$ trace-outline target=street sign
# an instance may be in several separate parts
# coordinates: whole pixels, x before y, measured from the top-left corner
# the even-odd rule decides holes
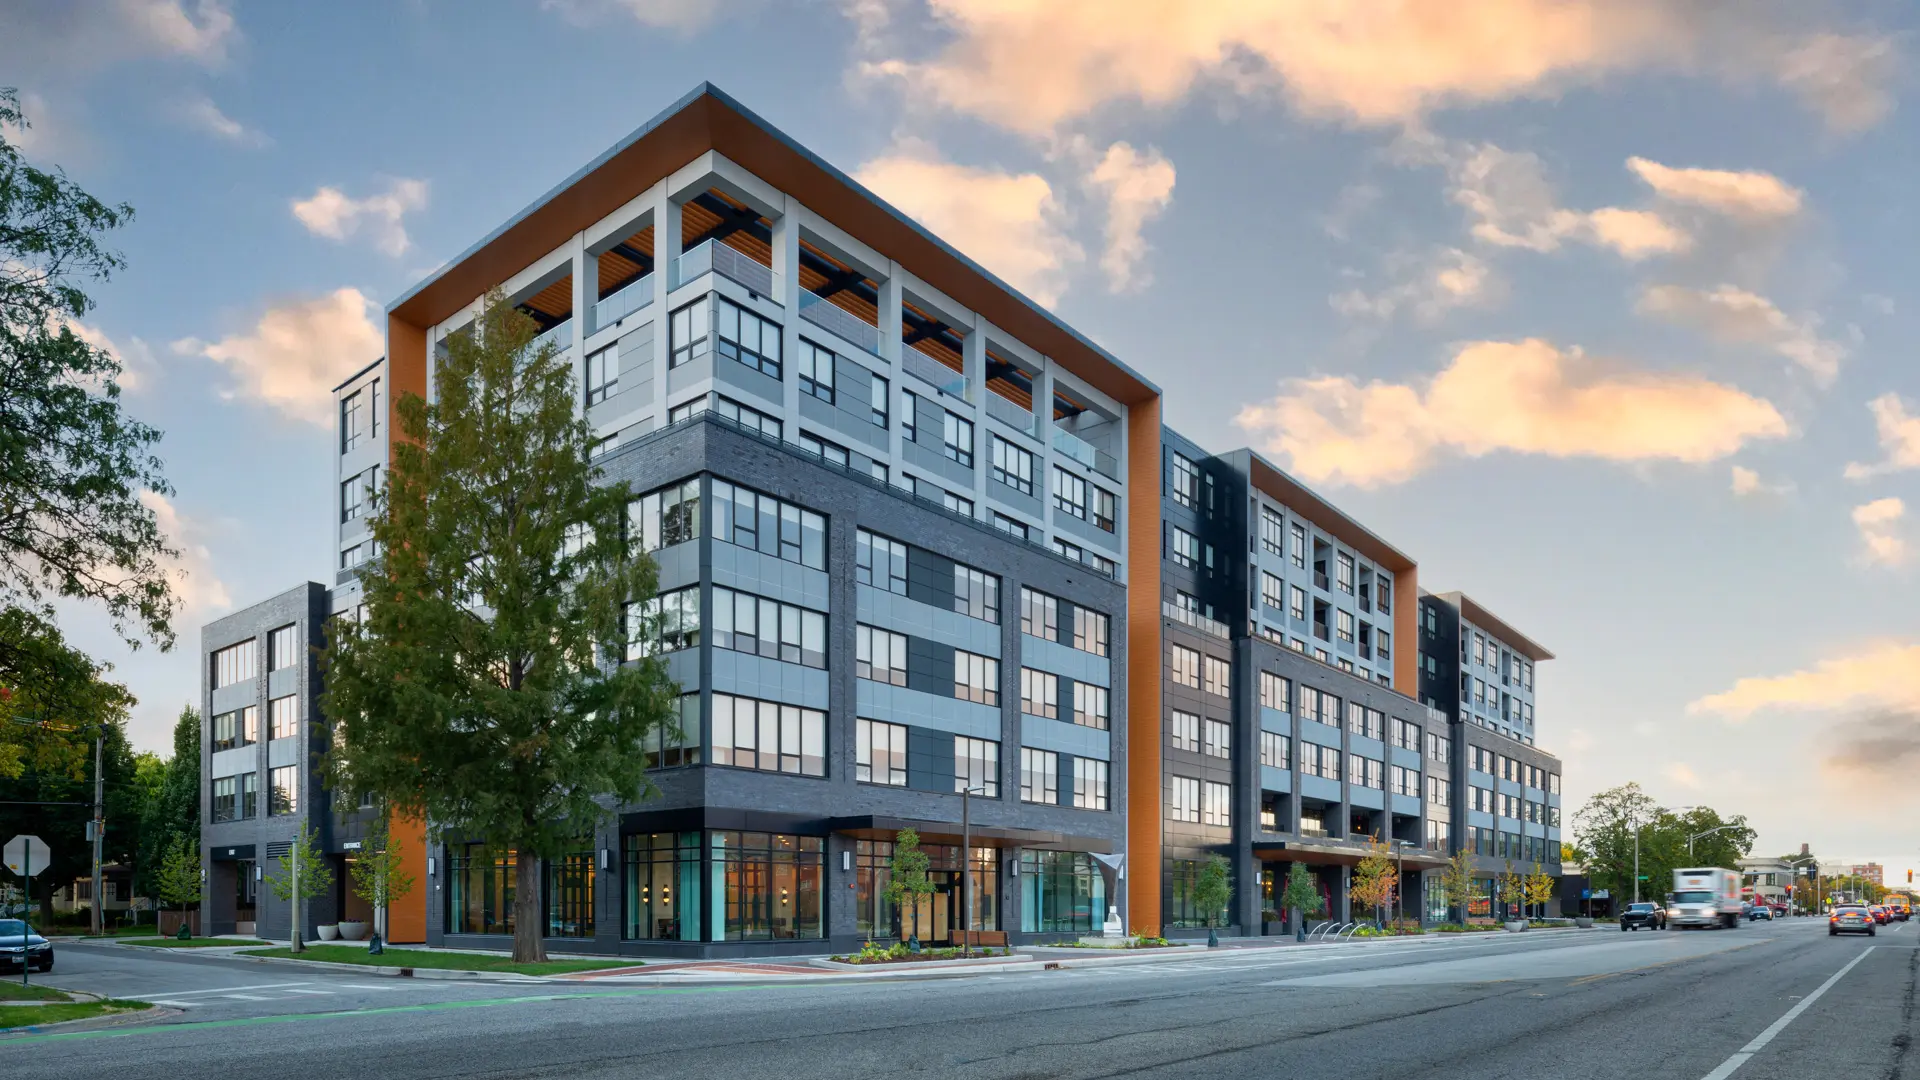
[[[8,841],[0,855],[0,859],[10,871],[17,875],[36,876],[46,868],[50,861],[50,849],[37,835],[21,834]]]
[[[1593,891],[1592,899],[1610,899],[1610,891],[1603,889]]]
[[[1593,895],[1593,891],[1590,889],[1582,889],[1582,899],[1591,899]]]

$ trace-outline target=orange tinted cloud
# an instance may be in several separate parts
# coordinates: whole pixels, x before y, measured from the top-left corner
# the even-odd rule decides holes
[[[1725,283],[1709,291],[1667,284],[1647,287],[1637,305],[1639,313],[1698,328],[1723,341],[1765,346],[1800,366],[1822,383],[1832,382],[1847,351],[1844,345],[1819,337],[1817,319],[1792,320],[1765,296]]]
[[[1886,497],[1855,507],[1851,516],[1861,539],[1866,560],[1870,563],[1891,566],[1903,565],[1908,559],[1910,550],[1901,529],[1905,514],[1904,502],[1900,498]]]
[[[1768,173],[1757,171],[1732,171],[1697,168],[1675,168],[1634,156],[1628,160],[1628,167],[1661,197],[1732,216],[1757,219],[1786,217],[1798,213],[1803,203],[1803,192]]]
[[[1868,407],[1875,420],[1878,441],[1885,455],[1881,462],[1873,464],[1855,462],[1847,465],[1843,473],[1848,479],[1859,480],[1886,473],[1920,468],[1920,416],[1910,415],[1903,400],[1896,393],[1888,392],[1869,402]]]
[[[1809,710],[1834,711],[1864,707],[1906,707],[1920,705],[1920,644],[1880,640],[1852,650],[1845,655],[1821,661],[1813,667],[1781,675],[1742,678],[1722,693],[1705,696],[1689,704],[1687,711],[1692,714],[1715,713],[1737,722],[1763,710],[1803,708]]]
[[[1752,441],[1790,435],[1790,425],[1772,404],[1734,388],[1694,376],[1618,369],[1536,338],[1517,342],[1481,341],[1462,346],[1450,364],[1422,387],[1332,376],[1289,380],[1275,399],[1242,409],[1236,421],[1307,481],[1371,487],[1405,481],[1448,455],[1478,457],[1502,451],[1562,458],[1583,457],[1622,462],[1670,461],[1700,463],[1726,457]]]
[[[264,310],[251,330],[230,335],[214,343],[189,337],[172,343],[175,354],[201,356],[227,367],[233,383],[222,397],[258,401],[290,417],[325,428],[333,422],[332,389],[341,379],[383,355],[385,336],[369,315],[380,309],[355,288],[343,288],[322,296],[288,301]]]

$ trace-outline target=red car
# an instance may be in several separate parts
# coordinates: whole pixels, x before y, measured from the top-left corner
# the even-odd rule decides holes
[[[1874,919],[1877,924],[1883,925],[1887,924],[1889,916],[1887,910],[1883,907],[1876,905],[1872,905],[1868,907],[1868,912]]]

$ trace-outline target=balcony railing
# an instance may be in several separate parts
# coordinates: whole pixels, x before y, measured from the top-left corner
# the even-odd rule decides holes
[[[530,352],[537,353],[549,342],[554,345],[556,352],[564,352],[573,346],[573,333],[572,320],[569,318],[552,327],[533,338],[529,345]]]
[[[876,356],[880,356],[880,338],[878,329],[845,309],[806,289],[799,292],[799,312],[801,317]]]
[[[654,276],[648,273],[590,306],[587,331],[589,335],[614,325],[630,315],[649,306],[654,299]]]
[[[1171,601],[1163,601],[1163,612],[1164,616],[1207,634],[1226,640],[1230,638],[1230,631],[1228,625],[1181,606]]]
[[[989,391],[985,396],[986,410],[990,417],[1024,434],[1031,436],[1035,434],[1036,418],[1031,409],[1026,409],[994,392]]]
[[[909,374],[931,385],[941,392],[962,401],[970,401],[968,380],[964,376],[915,349],[909,347],[902,350],[902,368]]]
[[[1118,478],[1117,459],[1074,433],[1056,426],[1053,433],[1053,445],[1055,450],[1110,478]]]
[[[760,296],[778,304],[782,303],[781,277],[770,269],[724,243],[708,240],[687,251],[673,260],[670,268],[669,289],[677,289],[710,272],[718,272]]]

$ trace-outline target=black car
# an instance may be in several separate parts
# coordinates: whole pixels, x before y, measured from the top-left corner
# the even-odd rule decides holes
[[[54,951],[51,943],[28,925],[23,919],[0,919],[0,972],[30,964],[35,971],[51,971],[54,964]]]
[[[1658,905],[1647,902],[1629,904],[1619,917],[1619,924],[1622,931],[1635,930],[1643,927],[1657,930],[1665,927],[1665,913]]]

